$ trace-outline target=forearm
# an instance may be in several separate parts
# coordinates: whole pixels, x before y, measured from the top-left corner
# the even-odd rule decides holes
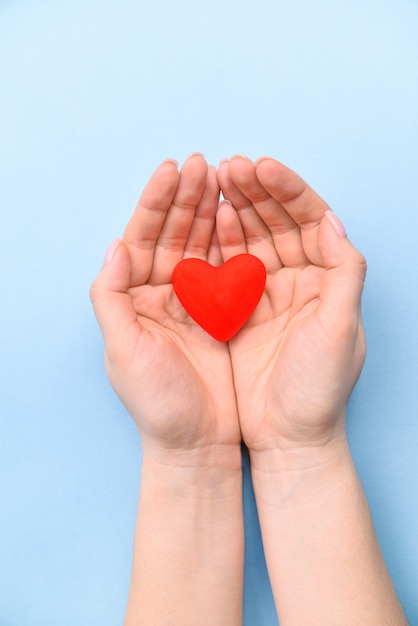
[[[197,457],[163,465],[150,460],[144,455],[141,477],[140,496],[135,538],[132,577],[125,626],[218,626],[222,624],[237,626],[242,623],[243,545],[243,530],[240,446],[224,446],[207,452],[204,463]]]
[[[327,626],[360,624],[364,626],[403,626],[407,624],[390,579],[376,538],[368,505],[350,455],[346,441],[330,446],[327,450],[311,449],[269,453],[269,457],[252,457],[253,479],[267,563],[281,626]]]

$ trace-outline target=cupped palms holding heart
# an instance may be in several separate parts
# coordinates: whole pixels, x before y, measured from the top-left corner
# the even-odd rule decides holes
[[[227,342],[237,333],[252,315],[263,293],[266,280],[266,271],[262,262],[256,257],[250,254],[239,254],[217,268],[201,259],[191,258],[180,261],[173,271],[172,280],[174,291],[183,306],[193,320],[215,339],[221,342]]]

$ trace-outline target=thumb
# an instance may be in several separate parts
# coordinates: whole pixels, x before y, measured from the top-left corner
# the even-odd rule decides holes
[[[90,297],[96,317],[104,337],[108,355],[117,354],[121,345],[130,333],[137,332],[137,316],[129,293],[131,270],[131,262],[129,252],[125,244],[117,238],[109,247],[105,257],[104,265],[92,285],[90,291]]]
[[[343,327],[344,320],[349,323],[353,321],[357,322],[360,311],[360,304],[366,273],[366,262],[363,256],[351,243],[348,238],[341,220],[330,210],[325,213],[319,228],[318,243],[326,273],[320,294],[321,304],[338,324]]]

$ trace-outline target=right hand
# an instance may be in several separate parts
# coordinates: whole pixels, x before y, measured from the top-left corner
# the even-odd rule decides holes
[[[238,253],[249,252],[260,258],[266,266],[267,278],[265,292],[257,308],[247,324],[230,342],[230,348],[241,428],[244,440],[251,452],[291,449],[309,446],[321,446],[336,438],[344,438],[344,415],[347,402],[361,370],[365,354],[365,340],[361,318],[360,301],[366,269],[364,258],[350,243],[341,229],[339,235],[330,220],[335,219],[333,214],[324,214],[330,208],[297,174],[272,159],[261,159],[256,165],[241,156],[219,165],[218,178],[223,193],[236,210],[226,204],[221,205],[217,217],[217,230],[224,261]]]

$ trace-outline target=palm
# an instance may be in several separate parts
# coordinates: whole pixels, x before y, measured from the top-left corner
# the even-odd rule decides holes
[[[192,322],[177,300],[171,284],[156,286],[146,285],[133,288],[131,292],[132,301],[138,316],[135,340],[131,346],[130,392],[127,396],[136,398],[135,406],[129,407],[130,412],[150,435],[165,441],[176,447],[203,445],[208,442],[236,442],[240,436],[237,418],[230,359],[227,347],[216,342]],[[142,418],[148,414],[156,415],[151,424]]]
[[[331,326],[321,315],[319,301],[321,284],[326,278],[324,270],[310,266],[303,270],[280,270],[276,276],[269,278],[264,296],[257,311],[247,328],[231,342],[231,353],[241,426],[244,440],[253,449],[277,446],[286,442],[295,442],[306,435],[309,430],[317,431],[328,426],[331,418],[339,415],[355,381],[352,376],[343,378],[342,373],[349,355],[343,350],[340,339],[325,330]],[[346,389],[330,385],[330,380],[344,380]],[[358,360],[362,358],[360,340],[358,350]]]

